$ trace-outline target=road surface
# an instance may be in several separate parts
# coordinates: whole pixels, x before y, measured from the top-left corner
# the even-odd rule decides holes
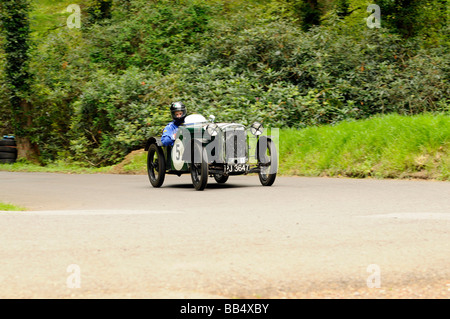
[[[449,298],[450,291],[450,182],[427,181],[278,177],[272,187],[261,187],[257,176],[232,176],[225,185],[218,185],[211,177],[206,190],[199,192],[194,190],[189,175],[167,176],[164,185],[158,189],[152,188],[146,175],[120,175],[106,174],[76,175],[68,174],[0,172],[0,201],[25,206],[28,212],[0,212],[0,298]]]

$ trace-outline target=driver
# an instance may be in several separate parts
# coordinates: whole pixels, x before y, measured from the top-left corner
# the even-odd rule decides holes
[[[170,109],[173,121],[172,121],[164,128],[162,136],[161,141],[164,146],[173,146],[175,138],[175,136],[179,126],[183,123],[187,113],[185,105],[181,102],[173,102],[170,107]]]

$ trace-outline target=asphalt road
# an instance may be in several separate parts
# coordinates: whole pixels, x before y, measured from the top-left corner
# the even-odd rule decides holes
[[[189,176],[167,176],[163,188],[152,188],[146,175],[84,175],[0,172],[0,201],[25,206],[30,210],[23,212],[0,212],[0,298],[291,298],[449,298],[450,291],[450,182],[279,177],[271,188],[261,186],[257,176],[231,177],[225,185],[219,185],[211,178],[207,188],[202,192],[194,191]]]

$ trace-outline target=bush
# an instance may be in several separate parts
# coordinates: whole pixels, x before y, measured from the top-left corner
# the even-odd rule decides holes
[[[332,25],[313,29],[309,32],[302,32],[298,28],[283,21],[264,23],[260,21],[252,26],[235,26],[225,25],[215,31],[214,35],[202,51],[191,55],[182,63],[178,62],[169,72],[180,75],[178,85],[184,100],[196,111],[203,113],[215,113],[223,120],[239,120],[247,124],[256,119],[265,121],[268,125],[282,127],[304,127],[310,125],[333,124],[343,120],[365,118],[381,113],[417,114],[426,111],[442,111],[447,109],[445,101],[449,91],[448,68],[449,53],[442,49],[420,49],[414,41],[405,42],[397,36],[389,34],[386,30],[365,30],[362,38],[356,38],[349,33],[348,27]]]
[[[82,92],[83,86],[93,71],[88,60],[88,49],[83,40],[79,31],[64,28],[48,35],[46,39],[38,45],[39,54],[33,54],[33,59],[30,66],[31,71],[34,75],[34,80],[31,88],[32,92],[30,99],[34,107],[34,117],[33,140],[38,144],[41,154],[41,161],[45,163],[55,160],[59,157],[69,157],[70,133],[70,120],[73,115],[73,102]]]
[[[101,68],[114,72],[118,69],[123,70],[133,66],[145,69],[157,70],[164,72],[177,57],[198,48],[204,33],[209,29],[208,24],[212,7],[199,1],[185,1],[175,2],[167,0],[152,2],[137,0],[130,2],[128,6],[121,4],[116,4],[116,14],[109,20],[93,25],[86,32],[86,39],[89,39],[91,49],[90,53],[92,62],[100,64]]]
[[[98,70],[86,84],[83,88],[82,93],[78,100],[74,102],[74,114],[71,121],[71,138],[70,147],[76,160],[80,160],[93,165],[113,164],[121,159],[130,151],[144,146],[147,138],[153,134],[159,133],[163,125],[168,119],[167,107],[163,110],[146,98],[147,94],[152,83],[151,76],[134,67],[124,71],[117,75],[111,74],[104,70]]]

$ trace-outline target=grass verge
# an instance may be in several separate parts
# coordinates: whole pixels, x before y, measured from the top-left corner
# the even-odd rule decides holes
[[[25,211],[26,209],[26,208],[19,206],[7,203],[1,202],[0,203],[0,211]]]
[[[47,172],[56,173],[79,174],[111,173],[111,166],[105,167],[96,168],[92,167],[86,167],[79,163],[67,163],[62,161],[49,164],[44,166],[32,163],[27,161],[20,160],[12,164],[0,164],[0,171],[23,172]]]

